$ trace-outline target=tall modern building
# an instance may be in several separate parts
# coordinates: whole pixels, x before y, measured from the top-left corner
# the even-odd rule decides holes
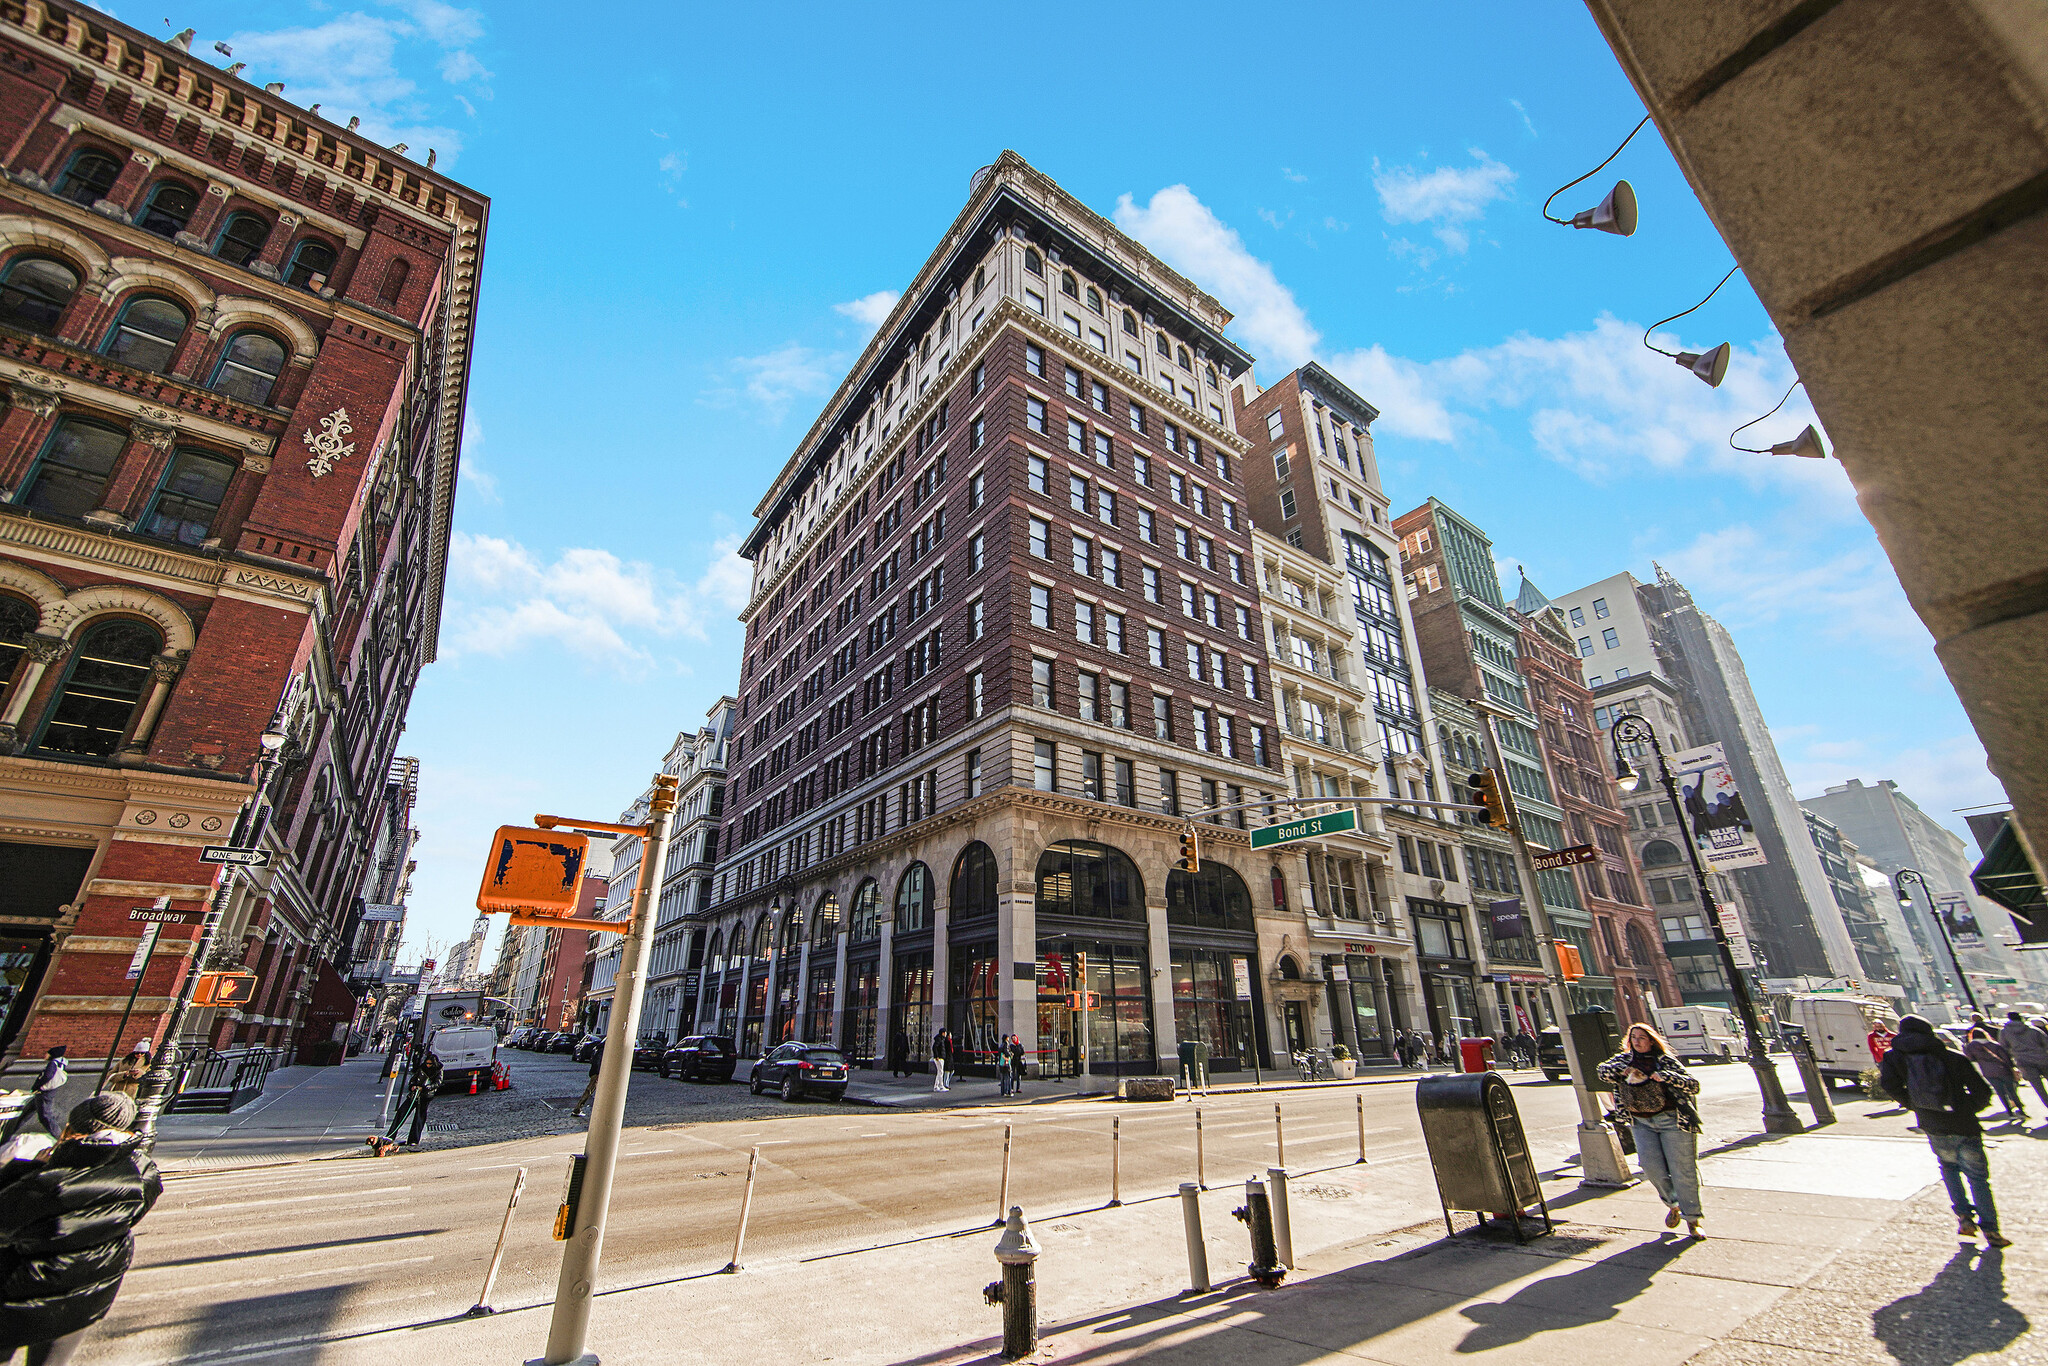
[[[1857,845],[1830,822],[1808,809],[1803,811],[1808,832],[1819,854],[1838,907],[1854,939],[1862,973],[1857,985],[1870,992],[1897,998],[1907,1008],[1917,1008],[1924,1001],[1914,1000],[1885,919],[1874,903],[1865,876],[1866,869]]]
[[[139,939],[131,911],[163,897],[193,923],[166,927],[123,1040],[156,1037],[186,974],[216,871],[200,851],[226,841],[246,800],[262,813],[250,840],[270,854],[266,867],[236,875],[211,967],[244,967],[258,976],[250,1006],[188,1015],[190,1044],[290,1047],[308,1003],[348,1002],[347,957],[374,864],[392,847],[382,803],[415,680],[437,649],[487,201],[441,173],[93,9],[0,5],[0,115],[7,129],[0,197],[0,341],[8,385],[0,439],[0,980],[5,984],[0,1053],[9,1064],[64,1043],[75,1057],[104,1057],[132,992],[125,971]],[[260,737],[275,731],[283,761],[258,793]]]
[[[708,1018],[758,1048],[784,1037],[831,1038],[859,1060],[889,1057],[894,1039],[916,1060],[944,1022],[976,1066],[1013,1032],[1043,1073],[1177,1071],[1179,1039],[1207,1041],[1219,1070],[1250,1064],[1273,983],[1312,972],[1305,950],[1272,962],[1260,953],[1253,903],[1273,904],[1268,861],[1251,857],[1241,808],[1216,825],[1205,814],[1284,792],[1277,740],[1230,385],[1252,360],[1223,334],[1230,316],[1218,303],[1011,152],[973,177],[967,201],[762,498],[743,552],[755,565],[706,959]],[[1199,872],[1174,867],[1188,820],[1202,830]]]
[[[1557,599],[1596,697],[1605,705],[1611,701],[1606,684],[1621,683],[1625,692],[1645,673],[1666,682],[1680,722],[1676,734],[1659,726],[1665,750],[1721,743],[1767,861],[1763,865],[1733,870],[1727,878],[1738,890],[1745,928],[1766,979],[1779,989],[1795,989],[1864,975],[1861,960],[1804,821],[1733,639],[1721,623],[1699,610],[1685,586],[1659,567],[1656,583],[1644,584],[1626,571]],[[1655,809],[1654,793],[1639,793]],[[1683,872],[1681,858],[1670,865]]]
[[[1833,824],[1889,879],[1908,867],[1923,874],[1927,885],[1906,884],[1911,902],[1900,906],[1940,975],[1942,998],[1962,1008],[1957,974],[1966,973],[1979,1005],[1986,1009],[2014,1000],[2042,1001],[2048,994],[2048,967],[2038,952],[2015,952],[2019,937],[2004,909],[1977,892],[1970,877],[1974,864],[1962,839],[1925,813],[1890,779],[1869,785],[1854,778],[1800,802],[1805,809]],[[1959,904],[1979,943],[1954,942],[1953,931],[1964,923],[1949,916],[1950,935],[1945,935],[1936,914],[1944,901]]]

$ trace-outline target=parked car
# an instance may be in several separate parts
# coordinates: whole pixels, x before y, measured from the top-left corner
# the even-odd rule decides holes
[[[520,1026],[515,1028],[505,1037],[504,1046],[513,1048],[526,1049],[531,1047],[538,1031],[533,1026]]]
[[[1556,1082],[1570,1073],[1561,1031],[1555,1027],[1542,1029],[1538,1036],[1537,1058],[1539,1066],[1547,1081]],[[1595,1063],[1606,1059],[1595,1059]]]
[[[572,1031],[559,1031],[549,1038],[545,1051],[551,1053],[573,1054],[577,1047],[580,1036]]]
[[[487,1088],[496,1060],[498,1042],[494,1028],[483,1026],[448,1026],[436,1029],[428,1040],[428,1048],[441,1061],[444,1071],[442,1087],[468,1089],[473,1082],[480,1089]]]
[[[633,1052],[632,1065],[636,1069],[659,1070],[668,1051],[666,1035],[658,1034],[643,1036],[636,1041]]]
[[[833,1047],[791,1041],[780,1046],[752,1066],[749,1087],[756,1096],[769,1089],[778,1089],[783,1100],[789,1102],[814,1093],[835,1101],[843,1098],[847,1083],[848,1071],[844,1055]]]
[[[736,1056],[734,1041],[730,1036],[696,1035],[685,1037],[667,1051],[660,1067],[662,1076],[692,1081],[724,1081],[730,1079]]]
[[[588,1063],[594,1060],[601,1052],[605,1044],[606,1035],[597,1033],[592,1033],[583,1036],[573,1045],[572,1056],[575,1061],[581,1063]]]

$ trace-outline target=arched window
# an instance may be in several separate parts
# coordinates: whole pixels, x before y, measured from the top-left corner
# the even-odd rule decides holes
[[[16,257],[0,280],[0,319],[43,333],[53,332],[79,284],[78,274],[64,263],[45,257]]]
[[[283,278],[286,284],[315,291],[325,287],[329,281],[337,256],[334,248],[319,240],[309,238],[300,242],[293,252]]]
[[[1191,370],[1190,357],[1187,349],[1184,345],[1177,348],[1177,365],[1184,370]]]
[[[240,212],[230,216],[216,240],[215,253],[217,257],[234,265],[247,266],[259,256],[271,230],[269,222],[260,215],[252,212]]]
[[[973,281],[973,295],[978,296],[986,286],[987,275],[985,266],[977,266]]]
[[[850,942],[857,943],[875,940],[880,937],[879,905],[879,889],[874,879],[868,879],[862,883],[854,896],[848,922]]]
[[[10,595],[0,594],[0,703],[4,701],[17,669],[26,650],[26,638],[36,630],[40,620],[40,611],[34,603]]]
[[[206,452],[180,449],[169,466],[154,499],[137,526],[144,534],[196,547],[210,536],[215,517],[237,467],[234,462]]]
[[[924,863],[918,862],[912,864],[900,880],[895,902],[895,929],[898,934],[926,929],[930,924],[930,907],[931,891],[929,871]]]
[[[152,191],[137,220],[138,227],[165,237],[172,237],[185,229],[198,205],[198,194],[188,186],[178,181],[166,180],[158,184]]]
[[[285,362],[285,346],[266,334],[252,331],[239,333],[229,340],[210,386],[215,392],[258,405],[267,405]]]
[[[1248,891],[1242,877],[1226,865],[1204,861],[1195,874],[1179,869],[1169,870],[1166,886],[1169,923],[1203,929],[1251,932],[1255,929]]]
[[[780,937],[780,945],[786,951],[793,953],[801,947],[804,938],[805,924],[804,917],[799,907],[793,904],[784,919]]]
[[[64,419],[53,432],[18,502],[34,510],[69,517],[80,517],[98,507],[110,475],[129,437],[124,430],[78,419]]]
[[[958,857],[952,875],[949,900],[949,922],[957,922],[981,916],[994,916],[998,909],[996,860],[989,846],[979,840],[969,844]]]
[[[1042,260],[1037,250],[1032,248],[1027,248],[1024,255],[1025,267],[1030,274],[1043,276]]]
[[[1277,863],[1270,868],[1270,888],[1275,912],[1284,912],[1287,908],[1285,875]]]
[[[1162,332],[1155,335],[1155,350],[1161,358],[1171,359],[1171,348],[1166,334]]]
[[[404,258],[395,258],[387,266],[379,291],[379,303],[388,308],[394,307],[398,304],[409,274],[409,264]]]
[[[184,309],[163,298],[144,296],[133,300],[125,306],[103,344],[102,354],[109,359],[141,369],[160,372],[168,369],[189,320]]]
[[[1036,914],[1103,919],[1143,923],[1145,919],[1143,884],[1133,862],[1119,850],[1102,844],[1082,841],[1063,841],[1049,846],[1037,861]]]
[[[1078,284],[1075,276],[1070,272],[1062,272],[1061,283],[1060,287],[1063,294],[1075,298],[1079,298]]]
[[[1103,304],[1102,297],[1097,288],[1091,285],[1086,289],[1086,303],[1088,308],[1099,315],[1103,313]]]
[[[764,961],[769,957],[772,944],[772,915],[764,913],[756,921],[752,934],[750,956],[757,961]]]
[[[151,658],[162,650],[163,638],[153,627],[134,620],[116,619],[97,625],[83,635],[37,747],[47,752],[104,757],[115,753],[151,677]]]
[[[835,893],[827,892],[819,899],[814,920],[814,946],[828,946],[836,937],[839,929],[840,911],[839,903]]]
[[[705,961],[715,964],[721,957],[723,953],[723,932],[713,931],[710,938]]]
[[[1219,377],[1216,367],[1212,364],[1205,367],[1206,381],[1211,388],[1220,388]]]
[[[59,178],[55,187],[55,194],[88,207],[107,196],[118,178],[120,165],[114,158],[95,150],[84,150],[75,154],[65,171]]]
[[[1625,923],[1624,935],[1630,959],[1633,964],[1644,967],[1650,966],[1654,960],[1648,939],[1639,923],[1632,920]]]
[[[1302,974],[1299,962],[1291,955],[1284,955],[1279,958],[1277,965],[1280,977],[1285,980],[1301,980]]]
[[[1644,845],[1641,854],[1641,863],[1644,868],[1674,866],[1682,863],[1682,856],[1677,846],[1669,841],[1660,839],[1651,841]]]

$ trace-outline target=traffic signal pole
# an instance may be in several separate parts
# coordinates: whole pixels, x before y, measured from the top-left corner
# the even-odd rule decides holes
[[[641,832],[647,844],[616,980],[612,1022],[605,1042],[587,1137],[581,1195],[575,1206],[575,1222],[566,1239],[545,1355],[527,1366],[596,1366],[600,1358],[586,1350],[591,1308],[620,1141],[635,1038],[650,955],[654,912],[664,875],[668,840],[677,799],[678,779],[657,774],[649,801],[651,819]],[[598,823],[559,821],[565,827]],[[539,824],[549,825],[552,818],[538,818]]]

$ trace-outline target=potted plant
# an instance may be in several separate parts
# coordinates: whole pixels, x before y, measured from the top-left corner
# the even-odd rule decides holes
[[[1356,1060],[1347,1046],[1341,1043],[1335,1043],[1331,1050],[1331,1065],[1334,1078],[1341,1080],[1355,1079],[1356,1071]]]

